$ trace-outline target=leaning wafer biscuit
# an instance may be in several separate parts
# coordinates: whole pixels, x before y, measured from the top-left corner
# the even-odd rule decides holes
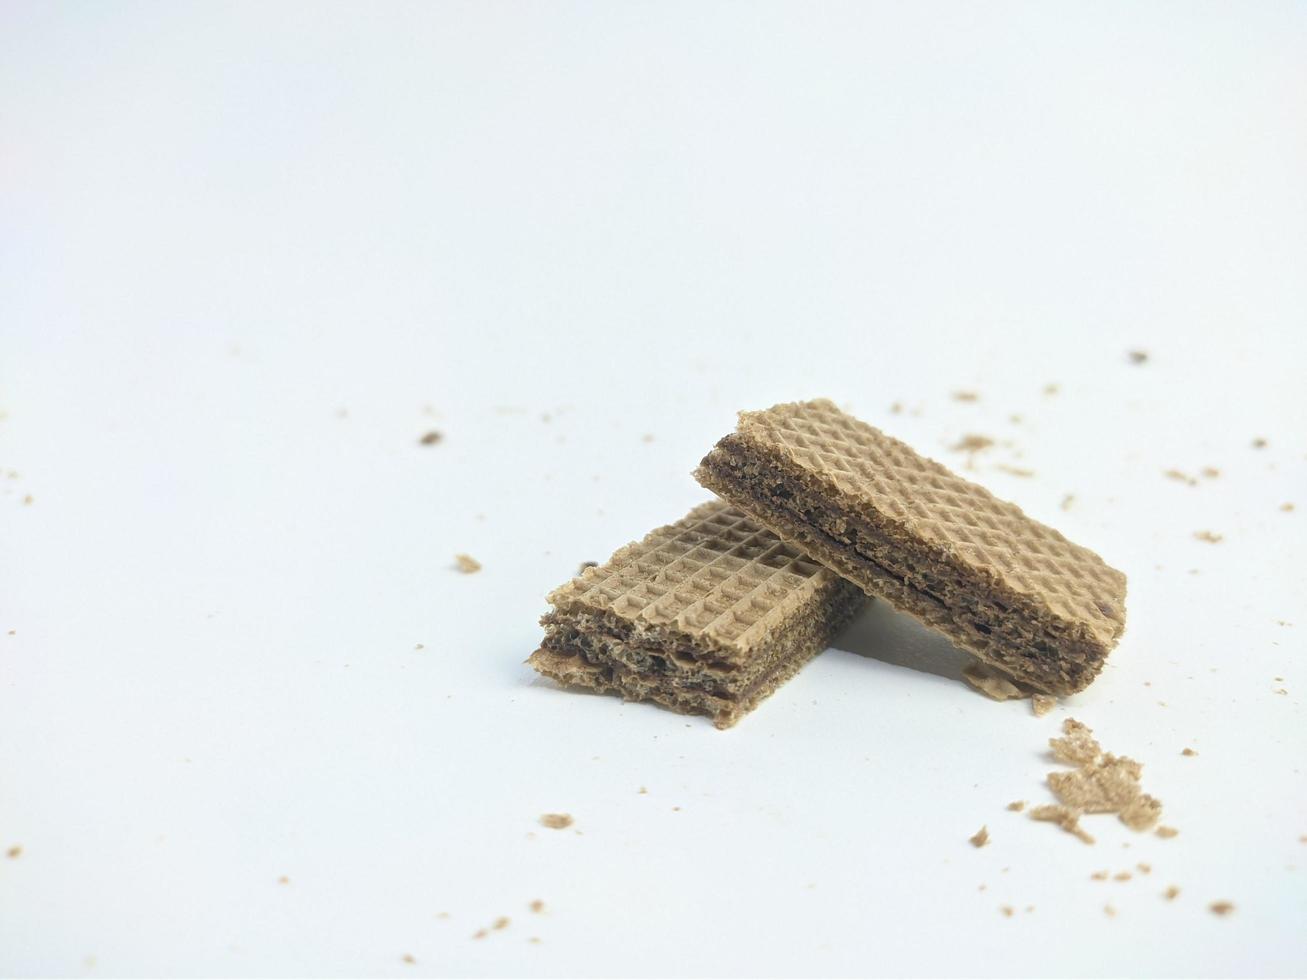
[[[553,609],[540,620],[546,631],[541,647],[527,661],[540,673],[567,684],[637,700],[648,700],[681,712],[710,715],[718,728],[730,727],[816,655],[867,601],[859,589],[791,548],[726,503],[715,501],[696,507],[685,518],[617,551],[603,566],[589,568],[548,596]]]
[[[697,479],[786,540],[876,596],[881,596],[1005,672],[1038,689],[1062,695],[1081,690],[1093,681],[1124,628],[1125,576],[1086,549],[893,438],[843,412],[825,399],[742,413],[737,431],[721,440],[696,470]]]

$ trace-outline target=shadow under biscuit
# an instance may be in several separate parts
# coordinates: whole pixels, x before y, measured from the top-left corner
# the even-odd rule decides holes
[[[974,660],[972,656],[958,648],[945,636],[926,627],[910,615],[896,611],[885,601],[873,599],[866,608],[830,645],[833,649],[896,666],[921,671],[957,681],[963,681],[962,668]]]

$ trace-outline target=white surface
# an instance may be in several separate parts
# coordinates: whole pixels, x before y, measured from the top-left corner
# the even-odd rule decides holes
[[[0,848],[24,848],[0,866],[0,974],[1282,974],[1307,972],[1307,782],[1304,777],[1307,268],[1307,6],[1283,5],[390,5],[6,5],[0,13],[0,467],[0,645]],[[648,707],[559,692],[524,667],[550,587],[707,496],[687,474],[740,409],[823,393],[956,467],[949,444],[968,431],[1012,441],[977,458],[973,476],[1129,572],[1129,630],[1100,682],[1044,720],[960,685],[952,649],[880,609],[732,732]],[[1046,800],[1044,742],[1068,713],[1094,726],[1108,748],[1138,757],[1178,839],[1134,835],[1110,817],[1089,818],[1095,847],[1003,809],[1011,799]],[[1142,861],[1155,870],[1124,884],[1089,879]],[[1161,474],[1207,466],[1222,473],[1191,488]],[[571,812],[577,833],[540,828],[544,811]],[[450,569],[456,551],[485,563],[474,577]],[[502,915],[512,924],[480,941],[470,937]],[[994,842],[978,851],[966,839],[985,823]]]

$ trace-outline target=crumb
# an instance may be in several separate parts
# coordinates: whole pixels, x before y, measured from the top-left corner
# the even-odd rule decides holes
[[[1292,512],[1295,508],[1295,504],[1291,502],[1287,502],[1280,505],[1279,509],[1283,512]]]
[[[414,651],[419,651],[424,649],[424,644],[419,643],[414,646]]]
[[[13,845],[6,850],[6,857],[10,859],[16,859],[20,857],[23,849],[21,845]]]
[[[1115,917],[1117,913],[1115,908],[1110,904],[1104,906],[1104,913],[1109,917]]]
[[[488,935],[488,931],[485,929],[481,929],[474,933],[472,937],[475,940],[483,939]]]
[[[1217,468],[1208,466],[1201,469],[1201,475],[1206,478],[1211,479],[1220,477],[1221,471]]]
[[[531,912],[539,914],[544,912],[545,904],[542,900],[537,899],[529,903],[529,908]]]
[[[510,918],[503,916],[496,919],[492,926],[493,930],[502,930],[506,928],[510,925]]]
[[[450,918],[450,915],[447,911],[438,913],[436,917],[439,919],[446,920]]]
[[[1193,533],[1194,538],[1200,541],[1211,543],[1220,543],[1223,539],[1223,535],[1207,530]]]
[[[1121,871],[1114,875],[1113,879],[1117,881],[1127,881],[1132,879],[1133,877],[1132,873],[1128,871]]]
[[[402,957],[402,961],[407,964],[411,965],[416,964],[416,959],[410,954],[405,953]]]
[[[1280,695],[1288,695],[1287,689],[1283,688],[1279,688],[1274,691],[1275,694]]]
[[[587,568],[591,568],[598,567],[598,562],[594,561],[584,561],[579,565],[577,573],[578,576],[583,574]]]
[[[419,442],[420,445],[428,446],[438,444],[443,438],[443,434],[437,430],[431,430],[420,437]]]
[[[1175,828],[1168,826],[1158,826],[1155,831],[1157,836],[1164,839],[1169,839],[1178,835],[1179,831]]]
[[[1265,438],[1257,437],[1252,440],[1251,444],[1253,449],[1262,449],[1267,447],[1268,442]]]
[[[976,848],[980,848],[989,843],[989,833],[986,826],[982,826],[976,833],[969,838],[969,842]]]
[[[1043,717],[1053,710],[1057,703],[1056,698],[1052,696],[1043,694],[1036,694],[1032,696],[1032,708],[1033,714],[1037,717]]]
[[[1130,362],[1135,365],[1141,365],[1147,362],[1149,358],[1149,354],[1143,350],[1135,349],[1127,352],[1127,356]]]
[[[647,787],[641,786],[638,791],[638,795],[646,795],[648,792]]]
[[[470,574],[478,572],[482,569],[482,566],[477,560],[466,554],[459,553],[455,557],[457,570],[465,574]]]
[[[1008,421],[1012,424],[1021,424],[1024,418],[1019,414],[1010,414]]]
[[[1187,747],[1181,751],[1182,756],[1191,757],[1197,756],[1199,754],[1191,748]]]
[[[978,886],[978,891],[982,892],[987,890],[987,885],[983,883]]]
[[[573,819],[570,814],[548,813],[540,817],[539,822],[544,826],[551,829],[565,829],[573,824]]]
[[[1062,500],[1060,506],[1063,511],[1068,511],[1071,507],[1075,499],[1074,494],[1066,494]]]
[[[1004,472],[1017,477],[1028,478],[1035,476],[1035,471],[1029,469],[1002,464],[998,464],[996,468]]]
[[[1066,718],[1061,728],[1066,738],[1049,738],[1049,744],[1056,760],[1069,765],[1091,764],[1097,762],[1102,753],[1100,745],[1092,736],[1092,730],[1073,718]]]
[[[290,882],[289,876],[283,875],[278,878],[278,883],[282,885],[288,885]]]
[[[1024,809],[1026,805],[1025,801],[1013,801],[1007,805],[1006,809],[1010,811],[1020,812]]]
[[[965,679],[975,688],[994,700],[1002,701],[1023,696],[1019,688],[1006,679],[980,663],[976,661],[965,666],[962,672]]]
[[[973,453],[985,450],[994,444],[994,440],[987,436],[975,434],[967,434],[951,447],[954,451],[962,451]]]
[[[1152,828],[1157,823],[1162,811],[1162,804],[1148,794],[1141,794],[1121,810],[1119,816],[1122,822],[1132,829],[1138,831],[1145,831]]]
[[[533,936],[534,937],[529,937],[528,942],[532,944],[540,944],[541,942],[540,938]]]
[[[1191,486],[1197,485],[1198,480],[1176,469],[1169,469],[1164,472],[1164,476],[1170,479],[1185,483]]]
[[[1035,905],[1027,905],[1024,911],[1027,913],[1032,913],[1035,909]]]
[[[1055,823],[1065,831],[1077,837],[1086,844],[1094,844],[1094,838],[1081,828],[1079,824],[1080,811],[1060,805],[1045,804],[1030,810],[1030,818],[1038,821]]]
[[[1005,905],[1000,907],[1001,913],[1006,917],[1010,917],[1014,914],[1014,910],[1011,906]]]
[[[1106,869],[1092,873],[1090,876],[1091,880],[1101,881],[1105,881],[1109,878],[1109,873]]]
[[[1047,396],[1052,396],[1058,394],[1060,390],[1060,386],[1056,383],[1049,383],[1044,386],[1043,390],[1043,394]]]
[[[1050,773],[1047,778],[1048,784],[1061,803],[1088,813],[1119,812],[1134,802],[1140,794],[1139,779],[1141,768],[1137,762],[1125,757],[1116,757],[1109,753],[1097,762],[1086,764],[1074,771]]]
[[[1136,866],[1140,873],[1145,874],[1150,874],[1152,870],[1151,865],[1140,861]]]
[[[1209,904],[1209,910],[1213,913],[1219,916],[1227,916],[1236,909],[1232,902],[1224,901],[1216,901]]]
[[[23,503],[25,505],[29,505],[34,502],[34,498],[31,494],[24,496]]]
[[[889,410],[891,414],[897,415],[902,413],[903,409],[901,402],[895,402],[891,405]]]
[[[16,629],[11,629],[8,631],[8,635],[12,636],[16,635]]]
[[[670,809],[674,812],[679,812],[681,811],[681,807],[679,806],[674,806]]]
[[[971,391],[953,391],[952,396],[953,400],[960,402],[968,402],[972,403],[978,401],[979,397],[978,393]]]
[[[1174,900],[1180,893],[1179,887],[1175,885],[1170,885],[1162,895],[1169,901]]]

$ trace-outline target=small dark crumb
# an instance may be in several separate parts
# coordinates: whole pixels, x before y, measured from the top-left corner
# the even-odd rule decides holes
[[[979,452],[989,448],[995,442],[992,438],[977,434],[967,434],[951,447],[954,451]]]
[[[1283,512],[1292,512],[1295,508],[1295,504],[1291,502],[1286,502],[1281,504],[1279,509]]]
[[[545,908],[545,903],[541,900],[537,899],[529,903],[529,908],[531,912],[539,914],[543,912]]]
[[[1168,901],[1173,900],[1180,894],[1180,890],[1178,886],[1174,885],[1170,885],[1165,891],[1163,895]]]
[[[1202,530],[1204,531],[1194,532],[1194,538],[1208,543],[1220,543],[1223,539],[1223,535],[1209,530]]]
[[[282,885],[288,885],[290,882],[289,876],[283,875],[278,878],[278,883]]]
[[[1229,901],[1222,900],[1213,902],[1209,904],[1209,910],[1213,913],[1219,916],[1226,916],[1233,912],[1235,908],[1234,904]]]
[[[1208,466],[1201,469],[1201,475],[1206,478],[1211,479],[1217,478],[1221,475],[1221,471],[1217,468]]]
[[[435,445],[443,439],[443,434],[437,430],[430,430],[419,438],[419,444],[425,446]]]
[[[456,569],[465,574],[472,574],[478,572],[482,569],[482,565],[475,559],[468,555],[462,553],[455,555]]]
[[[1136,866],[1140,873],[1145,874],[1151,874],[1152,869],[1150,864],[1143,862],[1139,862]]]
[[[542,815],[539,820],[542,825],[551,829],[565,829],[573,824],[573,818],[570,814],[560,813],[548,813]]]
[[[508,927],[510,923],[510,918],[503,916],[496,919],[492,926],[493,930],[502,930]]]
[[[411,965],[416,964],[416,959],[410,954],[405,953],[402,957],[402,961],[407,964]]]
[[[976,848],[982,847],[989,843],[989,834],[986,826],[982,826],[976,833],[969,838],[969,842]]]
[[[1101,881],[1106,881],[1109,877],[1109,873],[1106,869],[1092,873],[1090,877],[1092,880]]]
[[[1020,812],[1024,809],[1026,805],[1025,801],[1013,801],[1007,805],[1006,809],[1010,811]]]
[[[10,859],[16,859],[20,857],[22,853],[22,849],[21,845],[13,845],[6,850],[6,857]]]
[[[31,494],[24,496],[23,503],[25,505],[29,505],[34,502],[34,498]]]
[[[8,631],[8,635],[12,636],[16,635],[16,629],[11,629]]]
[[[1147,362],[1149,358],[1149,354],[1143,350],[1136,349],[1128,351],[1127,356],[1131,364],[1141,365]]]
[[[1179,831],[1175,828],[1168,826],[1158,826],[1155,831],[1156,835],[1161,838],[1166,839],[1172,838],[1178,835]]]
[[[1000,907],[1001,914],[1007,917],[1011,917],[1014,913],[1014,909],[1008,905],[1004,905]]]
[[[583,561],[578,567],[577,575],[581,575],[586,569],[591,568],[598,567],[598,561]]]
[[[975,402],[979,400],[978,393],[971,391],[953,391],[952,396],[953,400],[960,402]]]
[[[1267,447],[1268,442],[1265,438],[1257,437],[1252,440],[1251,444],[1253,449],[1262,449]]]
[[[1058,394],[1060,390],[1060,386],[1056,383],[1049,383],[1044,386],[1043,393],[1047,396],[1052,396]]]
[[[415,644],[414,650],[419,651],[424,649],[424,644],[420,643]]]
[[[1197,485],[1198,482],[1196,478],[1192,477],[1177,469],[1169,469],[1164,471],[1163,475],[1170,479],[1180,482],[1183,482],[1191,486]]]
[[[903,410],[902,402],[894,402],[890,407],[889,410],[891,414],[899,415]]]
[[[475,941],[476,940],[484,939],[488,934],[488,930],[484,929],[481,929],[474,933],[472,937]]]
[[[1191,757],[1197,756],[1199,754],[1191,748],[1187,747],[1182,750],[1182,756]]]
[[[671,808],[673,812],[679,812],[681,811],[681,807],[679,806],[674,806]]]
[[[1134,877],[1130,871],[1121,871],[1114,875],[1113,879],[1117,881],[1126,881],[1130,880]]]

